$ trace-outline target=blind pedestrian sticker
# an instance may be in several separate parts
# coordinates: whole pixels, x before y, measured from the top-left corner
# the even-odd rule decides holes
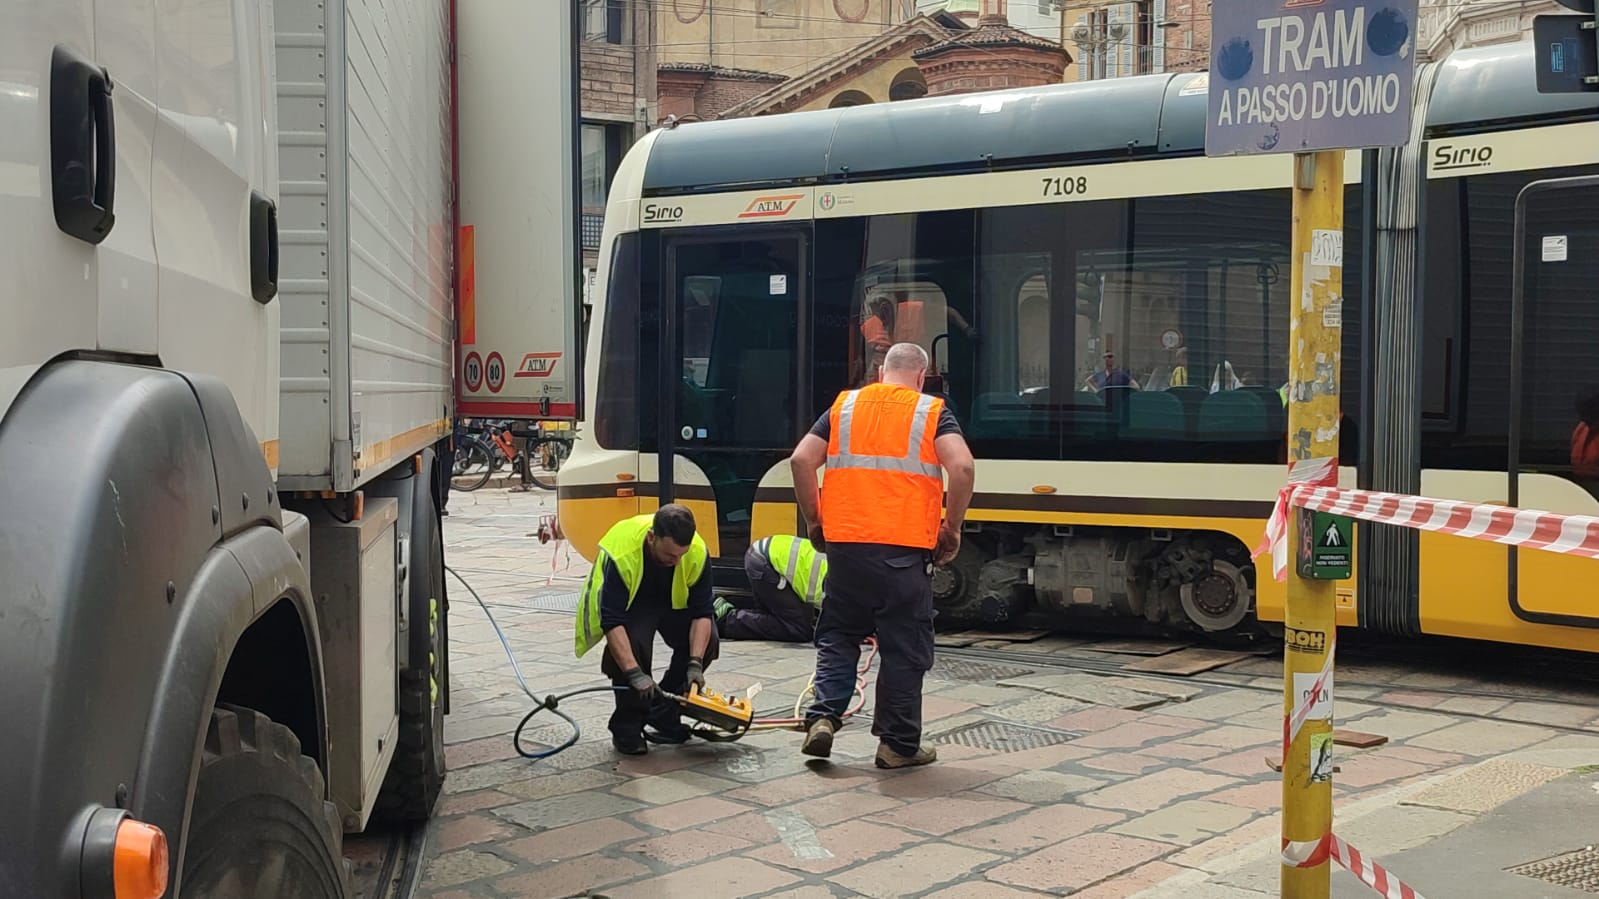
[[[1229,0],[1213,5],[1213,34],[1206,149],[1208,155],[1276,153],[1402,145],[1410,132],[1417,0]]]

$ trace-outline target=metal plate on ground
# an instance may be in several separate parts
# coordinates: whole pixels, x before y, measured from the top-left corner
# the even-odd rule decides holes
[[[579,600],[579,593],[575,592],[562,593],[532,596],[527,601],[527,607],[536,610],[558,612],[577,612]]]
[[[1591,893],[1599,893],[1599,847],[1590,846],[1575,851],[1506,868],[1507,872],[1538,879],[1551,884],[1580,890]]]
[[[1251,658],[1249,653],[1199,648],[1188,648],[1158,656],[1141,658],[1122,666],[1123,670],[1190,676],[1208,671]]]
[[[1110,640],[1084,645],[1082,649],[1098,652],[1147,656],[1159,656],[1185,648],[1187,644],[1161,640],[1121,639],[1123,640]]]
[[[1032,674],[1032,669],[1027,669],[983,663],[965,659],[944,657],[937,659],[928,675],[938,679],[960,681],[992,681]]]
[[[1076,733],[999,721],[982,721],[960,726],[933,736],[936,743],[964,745],[973,748],[995,750],[1002,752],[1017,752],[1064,744],[1081,735]]]

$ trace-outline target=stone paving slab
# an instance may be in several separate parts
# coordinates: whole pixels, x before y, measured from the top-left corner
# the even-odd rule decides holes
[[[511,745],[511,732],[532,703],[515,683],[489,620],[453,578],[450,583],[454,711],[446,723],[450,774],[435,818],[421,899],[508,899],[512,897],[925,897],[979,899],[1053,895],[1090,899],[1275,895],[1281,780],[1265,763],[1280,752],[1280,659],[1250,658],[1247,677],[1179,679],[1060,670],[1041,662],[1095,644],[1053,637],[1009,646],[998,677],[958,664],[935,670],[926,682],[925,736],[941,753],[938,764],[904,772],[873,768],[872,697],[839,736],[830,762],[805,758],[794,730],[755,731],[738,743],[653,746],[644,758],[619,757],[603,727],[612,702],[604,693],[574,697],[561,705],[583,728],[577,745],[547,760],[521,759]],[[1395,665],[1391,685],[1339,688],[1361,700],[1337,706],[1338,725],[1390,737],[1390,743],[1366,751],[1339,747],[1335,800],[1340,827],[1376,840],[1408,827],[1415,840],[1445,839],[1483,811],[1459,798],[1478,779],[1513,797],[1535,792],[1550,770],[1599,761],[1599,734],[1583,735],[1595,718],[1575,704],[1524,702],[1527,721],[1478,718],[1487,703],[1445,708],[1472,685],[1464,675],[1419,677]],[[572,593],[588,565],[528,536],[555,507],[552,494],[488,490],[452,495],[446,533],[450,561],[491,604],[536,694],[599,684],[599,649],[580,661],[571,656],[571,613],[540,608],[534,600]],[[712,688],[740,691],[759,681],[761,713],[787,717],[815,662],[810,646],[728,641],[706,675]],[[530,751],[566,740],[567,724],[546,713],[523,733]],[[983,745],[953,741],[974,724],[1034,738]],[[1509,750],[1524,753],[1520,768],[1475,768]]]

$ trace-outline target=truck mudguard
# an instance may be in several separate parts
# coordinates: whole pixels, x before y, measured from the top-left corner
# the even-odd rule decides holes
[[[319,651],[305,570],[282,529],[282,514],[261,451],[225,389],[213,380],[114,362],[71,359],[41,367],[0,421],[0,555],[0,759],[0,795],[8,798],[0,821],[0,896],[78,896],[80,884],[99,879],[79,867],[87,809],[120,807],[166,831],[171,851],[174,894],[182,857],[183,827],[206,727],[231,651],[253,619],[282,599],[292,603],[307,637],[317,742],[303,751],[324,759]]]

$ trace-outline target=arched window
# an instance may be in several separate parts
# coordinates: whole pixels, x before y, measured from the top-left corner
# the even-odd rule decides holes
[[[846,90],[835,96],[828,106],[832,108],[836,108],[871,104],[873,101],[870,96],[859,90]]]
[[[927,86],[924,77],[918,68],[912,67],[904,70],[897,74],[891,84],[889,91],[890,100],[895,101],[915,99],[926,96],[927,92]]]

